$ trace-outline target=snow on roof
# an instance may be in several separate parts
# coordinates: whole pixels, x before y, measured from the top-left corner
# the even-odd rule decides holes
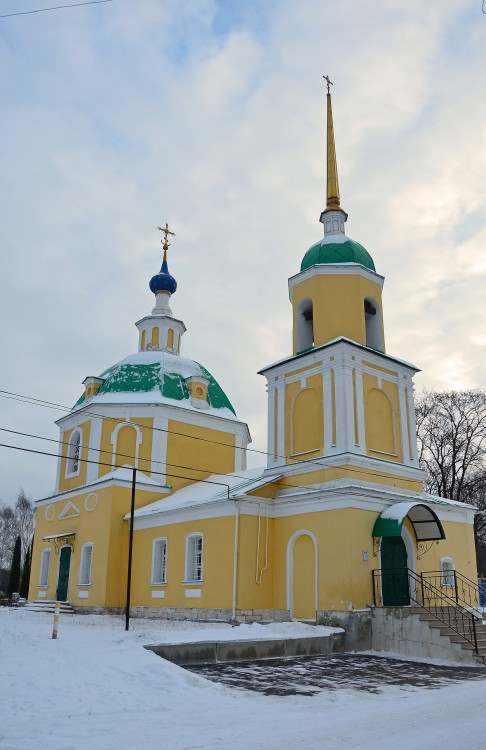
[[[93,484],[107,481],[108,480],[132,481],[133,471],[133,466],[125,465],[102,475],[89,484]],[[136,481],[137,485],[142,484],[157,485],[164,487],[167,485],[151,478],[139,470],[137,470]]]
[[[102,384],[94,396],[88,402],[84,393],[73,407],[73,411],[88,404],[169,404],[195,411],[202,411],[193,401],[187,385],[187,379],[201,377],[207,384],[207,390],[203,405],[205,413],[232,420],[237,418],[232,406],[226,395],[212,375],[198,362],[164,351],[148,350],[132,354],[105,370],[99,378]]]
[[[161,513],[227,499],[234,499],[269,483],[273,482],[281,476],[264,477],[264,468],[258,468],[224,475],[214,474],[210,475],[207,480],[196,482],[175,492],[171,497],[161,499],[135,511],[135,517],[142,517],[157,513]],[[125,518],[129,517],[128,513]]]

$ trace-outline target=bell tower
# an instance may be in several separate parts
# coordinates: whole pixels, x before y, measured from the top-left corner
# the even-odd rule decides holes
[[[352,472],[368,475],[371,481],[404,484],[418,490],[422,489],[422,474],[418,462],[413,394],[413,377],[418,369],[385,353],[382,296],[384,278],[377,273],[372,257],[363,246],[345,234],[348,213],[341,207],[329,78],[325,77],[327,84],[327,163],[326,204],[320,215],[325,235],[307,250],[301,263],[300,271],[289,279],[289,295],[293,313],[293,352],[291,356],[260,371],[267,378],[268,400],[268,470],[290,471],[303,477],[302,482],[309,484],[308,472],[331,473],[333,478],[351,476]]]

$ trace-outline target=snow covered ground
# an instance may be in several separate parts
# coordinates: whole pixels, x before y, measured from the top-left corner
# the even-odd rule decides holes
[[[486,748],[486,681],[467,681],[438,689],[386,687],[379,695],[346,689],[311,696],[276,697],[235,690],[215,684],[161,659],[143,648],[144,643],[251,637],[262,631],[269,637],[305,633],[309,627],[301,624],[232,627],[221,624],[169,623],[133,620],[133,629],[126,635],[122,618],[61,616],[58,640],[51,640],[52,618],[45,614],[0,608],[0,750],[158,750],[211,750],[216,749],[315,750],[404,750],[410,747],[447,750],[458,747]]]

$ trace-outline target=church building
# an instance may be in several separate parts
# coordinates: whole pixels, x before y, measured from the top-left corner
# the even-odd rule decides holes
[[[239,420],[225,391],[204,366],[183,355],[184,322],[172,312],[177,284],[168,267],[169,227],[164,228],[162,268],[149,282],[156,304],[138,322],[138,351],[83,381],[84,391],[70,412],[59,419],[60,451],[54,495],[38,501],[29,600],[68,602],[78,612],[123,612],[127,599],[131,503],[134,496],[130,601],[133,613],[146,616],[238,621],[299,620],[322,621],[331,613],[358,611],[375,604],[406,606],[414,601],[418,591],[409,585],[424,573],[439,570],[440,586],[451,592],[457,574],[477,581],[473,527],[474,507],[426,494],[418,456],[413,392],[416,367],[386,351],[382,292],[384,281],[367,249],[344,233],[348,213],[341,207],[330,93],[327,97],[327,200],[320,217],[324,235],[304,253],[296,249],[296,273],[288,280],[294,342],[288,356],[261,369],[268,393],[267,464],[257,469],[246,469],[246,452],[251,439],[247,425]]]

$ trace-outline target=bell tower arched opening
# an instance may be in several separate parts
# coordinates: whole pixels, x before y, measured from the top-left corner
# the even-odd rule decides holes
[[[314,345],[314,334],[313,303],[310,298],[305,298],[300,302],[298,307],[297,328],[297,351],[301,351],[312,348]]]
[[[382,351],[383,351],[383,342],[381,318],[379,307],[373,298],[367,297],[364,301],[365,331],[366,333],[366,346]]]

